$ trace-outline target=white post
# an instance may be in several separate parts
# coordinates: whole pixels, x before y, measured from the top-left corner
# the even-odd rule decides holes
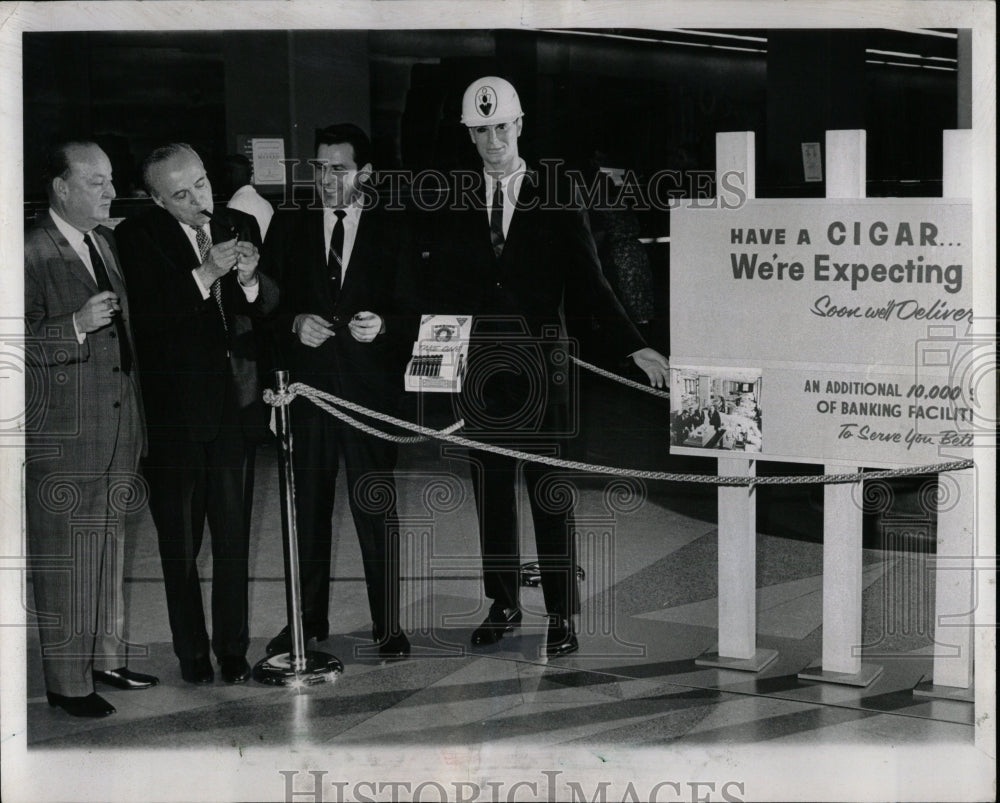
[[[775,650],[756,650],[756,493],[748,486],[719,487],[718,499],[718,648],[705,653],[695,660],[698,665],[758,672],[775,660],[778,654]],[[740,174],[747,198],[755,198],[755,132],[726,132],[716,134],[716,166],[717,198],[723,175]],[[756,465],[752,459],[728,455],[718,460],[719,476],[756,476]]]
[[[914,690],[914,695],[974,702],[973,680],[974,626],[973,618],[975,566],[975,478],[972,470],[961,470],[941,477],[939,481],[945,486],[939,494],[935,580],[935,623],[933,673],[931,679],[921,681]],[[964,129],[943,131],[943,197],[948,198],[970,198],[973,184],[972,130]]]
[[[718,575],[719,657],[753,660],[756,650],[756,492],[747,486],[719,487],[718,494]],[[754,477],[756,473],[755,461],[722,458],[718,460],[718,475]]]
[[[880,665],[862,664],[860,652],[862,641],[862,539],[863,510],[853,497],[851,484],[824,485],[823,564],[823,634],[821,662],[798,674],[801,679],[867,687],[883,671]],[[866,132],[862,130],[836,130],[826,132],[826,198],[858,199],[866,197]],[[828,466],[827,473],[860,472],[860,467]]]

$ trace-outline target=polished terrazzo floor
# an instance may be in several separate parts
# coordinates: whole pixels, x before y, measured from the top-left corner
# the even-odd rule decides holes
[[[414,648],[407,661],[384,664],[364,655],[370,629],[359,553],[350,518],[337,503],[330,638],[314,648],[340,657],[346,669],[334,682],[293,690],[256,684],[192,686],[182,682],[171,645],[154,531],[146,510],[134,514],[127,564],[127,593],[135,655],[131,667],[160,676],[160,686],[144,692],[99,691],[117,707],[117,715],[94,721],[72,719],[45,704],[35,629],[27,629],[27,739],[29,751],[186,748],[285,749],[472,748],[525,750],[585,748],[592,750],[702,746],[711,749],[747,745],[795,746],[970,745],[973,741],[973,705],[914,697],[910,691],[931,670],[933,574],[920,550],[864,550],[864,638],[866,659],[880,663],[885,672],[867,688],[811,683],[796,676],[820,656],[822,633],[822,576],[821,514],[807,493],[760,498],[762,530],[757,537],[757,646],[778,650],[779,659],[758,674],[696,666],[695,658],[716,645],[717,608],[715,496],[710,489],[587,476],[574,479],[580,565],[584,568],[579,654],[548,661],[543,656],[545,622],[540,589],[523,587],[524,626],[492,648],[471,648],[467,639],[484,615],[472,495],[467,470],[459,458],[432,444],[406,448],[397,474],[398,505],[403,531],[403,622]],[[251,663],[263,657],[266,642],[284,623],[284,593],[275,449],[259,451],[251,565]],[[652,409],[639,406],[636,428],[611,431],[599,427],[603,412],[594,407],[581,448],[586,459],[647,467],[664,462],[649,455]],[[523,558],[533,555],[529,517],[524,522]],[[203,554],[206,601],[211,567]]]

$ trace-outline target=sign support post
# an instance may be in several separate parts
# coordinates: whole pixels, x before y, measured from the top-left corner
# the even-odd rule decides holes
[[[776,660],[778,652],[772,649],[756,649],[756,493],[752,486],[719,487],[718,494],[718,622],[719,640],[717,649],[708,651],[695,660],[696,665],[755,672],[759,672]],[[755,198],[755,132],[728,132],[716,134],[716,163],[717,198],[721,198],[722,178],[727,175],[742,175],[747,198]],[[756,476],[755,460],[726,457],[718,460],[718,471],[721,476]]]
[[[974,703],[973,669],[974,631],[973,614],[974,610],[975,502],[975,477],[972,469],[950,472],[949,479],[954,481],[954,487],[938,493],[937,556],[935,575],[935,625],[933,669],[932,678],[923,678],[913,690],[915,696],[956,700]],[[945,130],[943,144],[943,197],[967,197],[973,184],[972,129]],[[948,565],[947,561],[957,561],[959,565]],[[962,565],[967,557],[968,564]]]
[[[861,658],[862,632],[862,540],[863,519],[862,493],[854,494],[855,487],[861,489],[859,473],[859,485],[824,485],[823,598],[823,635],[821,663],[798,674],[799,679],[866,687],[882,673],[881,665],[863,664]],[[866,132],[862,130],[835,130],[826,132],[826,198],[864,198],[866,194]],[[828,473],[860,472],[860,467],[828,466]]]

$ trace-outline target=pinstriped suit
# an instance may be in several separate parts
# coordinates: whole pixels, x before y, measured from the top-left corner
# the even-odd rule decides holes
[[[132,496],[139,458],[145,447],[143,412],[134,367],[130,376],[121,371],[118,342],[114,324],[88,334],[81,345],[77,340],[71,315],[100,290],[91,274],[48,213],[28,233],[25,241],[24,304],[27,334],[26,419],[26,478],[27,540],[43,653],[46,690],[72,698],[94,692],[91,670],[125,666],[124,601],[122,591],[125,511],[137,508],[142,499]],[[93,232],[114,292],[118,295],[126,333],[131,341],[128,301],[111,230],[99,225]]]

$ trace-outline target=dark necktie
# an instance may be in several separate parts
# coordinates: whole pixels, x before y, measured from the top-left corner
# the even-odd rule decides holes
[[[496,258],[499,259],[502,253],[504,245],[503,220],[503,199],[502,182],[498,180],[495,185],[490,216],[490,234],[493,250]]]
[[[344,219],[347,211],[338,208],[334,213],[336,220],[332,231],[328,259],[328,265],[330,272],[330,279],[335,290],[339,290],[341,285],[343,273],[344,225]]]
[[[86,234],[84,238],[87,245],[97,285],[100,291],[114,291],[110,281],[106,266],[90,234]],[[126,374],[130,373],[132,365],[132,354],[122,314],[119,312],[113,316],[113,321],[119,346],[119,352],[121,368]]]
[[[203,227],[199,227],[195,229],[196,235],[196,242],[199,252],[200,258],[203,263],[206,260],[211,249],[212,244],[209,237],[205,232]],[[222,297],[221,277],[215,280],[211,285],[210,292],[217,306],[222,319],[224,328],[228,334],[228,329]]]

